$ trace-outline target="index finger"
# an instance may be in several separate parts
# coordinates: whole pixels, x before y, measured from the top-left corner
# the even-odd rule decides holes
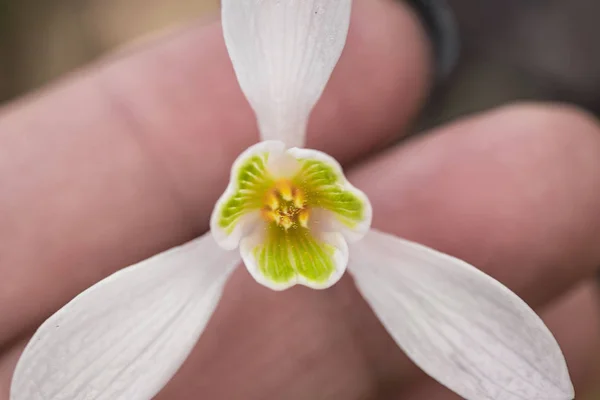
[[[226,53],[218,22],[204,27],[193,28],[116,60],[96,66],[34,97],[27,98],[5,109],[0,118],[0,242],[0,344],[44,318],[78,292],[116,270],[192,237],[205,229],[213,203],[224,186],[234,156],[258,138],[253,115],[241,93]],[[326,150],[346,162],[393,138],[417,108],[426,90],[428,51],[417,18],[405,7],[385,0],[356,1],[346,51],[309,125],[309,146]]]

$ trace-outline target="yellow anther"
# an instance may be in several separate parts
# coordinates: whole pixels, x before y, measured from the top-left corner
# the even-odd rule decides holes
[[[300,226],[307,227],[310,212],[306,205],[306,199],[304,193],[300,188],[296,187],[288,180],[282,179],[275,184],[265,195],[262,211],[263,218],[268,222],[273,223],[287,230],[291,228],[296,228]]]
[[[307,209],[304,209],[299,212],[297,216],[298,222],[302,227],[307,228],[308,228],[309,212]]]
[[[278,182],[277,181],[276,188],[277,192],[278,192],[283,200],[287,201],[291,201],[293,200],[293,196],[292,195],[293,189],[292,185],[290,181],[286,179],[283,179]]]
[[[264,209],[262,212],[262,214],[265,219],[270,222],[274,222],[278,224],[279,224],[281,220],[281,216],[278,212]]]
[[[274,211],[278,209],[280,205],[280,203],[278,197],[275,192],[276,191],[270,191],[266,194],[265,199],[265,203],[266,207]]]
[[[306,199],[302,190],[295,188],[294,187],[293,194],[293,202],[296,208],[300,209],[304,209]]]
[[[293,226],[293,222],[291,218],[287,216],[283,216],[280,218],[279,225],[281,225],[286,230],[292,227]]]

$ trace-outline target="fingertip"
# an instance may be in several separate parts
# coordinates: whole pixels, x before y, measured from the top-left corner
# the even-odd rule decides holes
[[[349,176],[358,187],[365,191],[373,203],[375,227],[428,245],[468,261],[505,283],[532,304],[542,304],[579,281],[592,275],[600,261],[600,252],[597,243],[600,221],[597,211],[600,203],[600,190],[597,184],[600,178],[600,129],[593,119],[579,110],[559,105],[519,104],[459,120],[396,148],[356,169]],[[537,284],[542,278],[545,285]]]
[[[567,361],[569,372],[578,396],[583,395],[598,381],[596,373],[600,354],[600,287],[595,280],[587,280],[574,287],[563,296],[550,303],[541,314],[545,322],[553,333],[559,343]]]

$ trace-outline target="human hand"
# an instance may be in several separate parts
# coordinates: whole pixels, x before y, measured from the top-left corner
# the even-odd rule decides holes
[[[236,83],[222,40],[220,27],[215,23],[145,48],[88,71],[39,96],[8,106],[0,117],[0,177],[4,195],[0,200],[0,273],[0,342],[5,350],[0,361],[0,398],[7,398],[10,375],[27,336],[40,322],[80,291],[114,271],[204,232],[211,208],[225,185],[233,158],[257,138],[253,116]],[[308,147],[321,148],[349,165],[349,178],[369,195],[377,211],[373,226],[463,258],[501,280],[541,312],[565,352],[578,393],[584,390],[600,337],[597,287],[591,279],[600,255],[594,240],[599,230],[600,191],[596,184],[600,171],[598,127],[585,115],[567,107],[520,105],[460,121],[376,157],[365,157],[404,129],[427,91],[428,51],[425,37],[414,17],[403,7],[385,2],[357,2],[346,51],[311,121]],[[192,356],[159,398],[267,399],[452,398],[449,393],[424,377],[401,353],[358,294],[348,276],[328,291],[317,292],[299,288],[276,294],[256,284],[239,268],[227,286],[222,302]]]

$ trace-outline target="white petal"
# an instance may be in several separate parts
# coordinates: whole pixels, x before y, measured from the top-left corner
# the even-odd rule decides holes
[[[364,193],[350,183],[347,179],[340,164],[334,158],[323,152],[311,149],[291,148],[285,151],[299,161],[312,160],[319,161],[330,168],[335,175],[339,186],[345,191],[352,194],[362,206],[363,211],[360,218],[349,220],[343,216],[343,210],[346,206],[343,202],[339,204],[340,210],[336,210],[337,207],[332,207],[321,214],[318,210],[314,210],[320,214],[319,223],[322,231],[341,232],[345,238],[349,243],[353,243],[362,239],[369,230],[372,222],[372,207],[369,199]],[[319,188],[319,192],[325,194],[335,186],[324,185]]]
[[[242,215],[234,220],[233,226],[229,226],[225,228],[221,224],[223,208],[228,201],[241,189],[240,185],[245,184],[250,187],[255,186],[259,186],[262,179],[269,178],[270,173],[269,168],[270,164],[269,161],[281,159],[285,154],[285,143],[278,141],[262,141],[250,147],[240,154],[233,164],[230,174],[230,181],[225,191],[216,204],[211,215],[210,226],[214,238],[221,247],[227,250],[231,250],[237,248],[242,237],[252,232],[257,224],[260,220],[260,214],[258,209],[253,209],[250,207],[241,207],[242,211]],[[249,164],[253,164],[252,159],[258,156],[266,160],[265,168],[261,176],[255,176],[254,179],[246,178],[244,182],[241,182],[239,176],[241,169]],[[247,195],[252,198],[256,193]]]
[[[238,252],[227,252],[219,248],[209,233],[202,237],[120,271],[93,286],[78,296],[46,321],[34,335],[18,363],[13,379],[10,400],[149,400],[169,381],[186,358],[199,337],[219,300],[223,286],[229,274],[240,261]]]
[[[348,246],[346,241],[340,233],[332,232],[317,232],[308,230],[297,236],[293,228],[282,234],[283,238],[272,237],[268,232],[268,228],[259,227],[250,235],[242,239],[240,243],[240,251],[245,265],[251,276],[259,283],[275,291],[281,291],[298,284],[319,290],[326,289],[338,282],[346,270],[348,262]],[[325,246],[330,252],[326,252],[321,246]],[[264,253],[264,257],[260,257],[259,253]],[[321,251],[315,252],[318,246]]]
[[[390,334],[411,359],[427,373],[444,385],[465,398],[473,400],[571,400],[574,395],[565,360],[555,339],[539,317],[516,295],[497,281],[465,262],[420,245],[378,231],[371,231],[364,239],[351,247],[349,268],[363,297],[367,300]]]
[[[276,179],[288,179],[294,176],[298,171],[300,167],[300,163],[292,155],[287,152],[284,152],[279,154],[270,154],[267,165],[267,168],[272,177]],[[285,146],[284,142],[275,142],[280,143]]]
[[[346,40],[351,10],[351,0],[222,0],[222,19],[225,41],[240,85],[257,116],[262,141],[274,139],[283,141],[290,147],[304,147],[307,121],[310,113],[321,94],[340,56]]]

